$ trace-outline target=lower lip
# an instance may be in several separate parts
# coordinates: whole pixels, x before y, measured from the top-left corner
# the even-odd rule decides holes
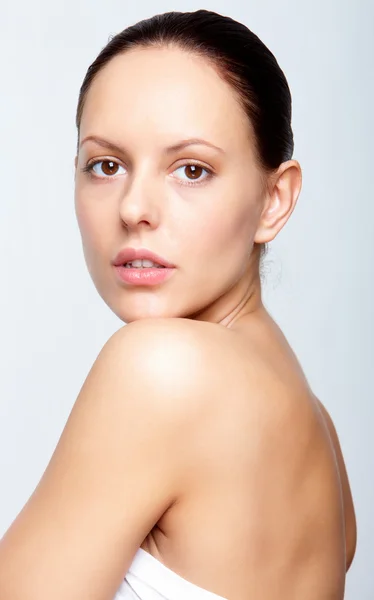
[[[122,266],[115,266],[115,269],[120,279],[125,282],[133,285],[150,286],[162,283],[168,279],[172,275],[176,268],[129,268]]]

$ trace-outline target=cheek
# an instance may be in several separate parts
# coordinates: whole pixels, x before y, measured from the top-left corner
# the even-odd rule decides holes
[[[102,243],[106,237],[106,225],[102,215],[97,214],[90,205],[82,200],[78,193],[75,194],[75,211],[84,250],[86,257],[92,252],[103,250]]]
[[[90,221],[89,214],[86,208],[81,204],[76,197],[75,206],[75,212],[79,228],[82,238],[86,238],[86,234],[90,229]]]
[[[88,226],[89,216],[86,204],[83,200],[83,195],[80,190],[79,179],[75,182],[74,200],[75,212],[79,228],[82,236]],[[79,175],[76,177],[79,178]]]
[[[250,254],[257,225],[258,213],[255,203],[247,198],[238,198],[236,202],[225,202],[223,209],[221,203],[217,203],[217,210],[210,212],[209,216],[203,221],[197,222],[195,230],[188,231],[189,245],[193,250],[194,254],[199,256],[202,261],[206,259],[215,264],[231,264],[242,261],[243,255]]]

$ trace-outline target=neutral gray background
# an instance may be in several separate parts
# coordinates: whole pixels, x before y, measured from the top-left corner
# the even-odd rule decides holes
[[[350,600],[374,599],[374,417],[371,379],[374,366],[373,267],[374,204],[372,178],[374,23],[373,0],[254,0],[246,6],[240,1],[173,2],[66,0],[57,4],[48,0],[20,0],[16,3],[1,3],[0,37],[1,83],[0,106],[0,170],[1,174],[0,239],[1,304],[0,309],[0,536],[6,530],[37,484],[50,458],[80,388],[96,356],[109,336],[122,325],[98,296],[86,272],[73,207],[73,164],[76,140],[74,120],[77,95],[86,70],[111,35],[142,18],[170,10],[212,9],[244,22],[272,49],[286,74],[293,94],[294,110],[295,156],[303,166],[304,184],[297,209],[284,230],[272,245],[266,264],[265,298],[269,309],[285,331],[304,368],[312,387],[331,413],[338,430],[350,478],[358,520],[358,546],[355,561],[347,577],[346,598]]]

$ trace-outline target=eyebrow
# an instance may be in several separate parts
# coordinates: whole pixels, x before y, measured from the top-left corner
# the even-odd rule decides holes
[[[224,154],[226,152],[221,148],[206,140],[199,138],[188,138],[177,143],[164,149],[167,154],[173,153],[183,149],[188,146],[193,145],[205,145],[210,147]],[[97,144],[105,148],[110,149],[115,152],[124,154],[126,152],[125,148],[118,145],[110,141],[105,139],[98,136],[91,135],[86,137],[81,141],[80,146],[81,147],[88,141],[92,141]]]

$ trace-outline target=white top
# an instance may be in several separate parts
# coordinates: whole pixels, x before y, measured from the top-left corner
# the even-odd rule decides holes
[[[153,556],[141,548],[139,548],[125,578],[121,584],[113,600],[227,600],[186,580],[167,567]]]

